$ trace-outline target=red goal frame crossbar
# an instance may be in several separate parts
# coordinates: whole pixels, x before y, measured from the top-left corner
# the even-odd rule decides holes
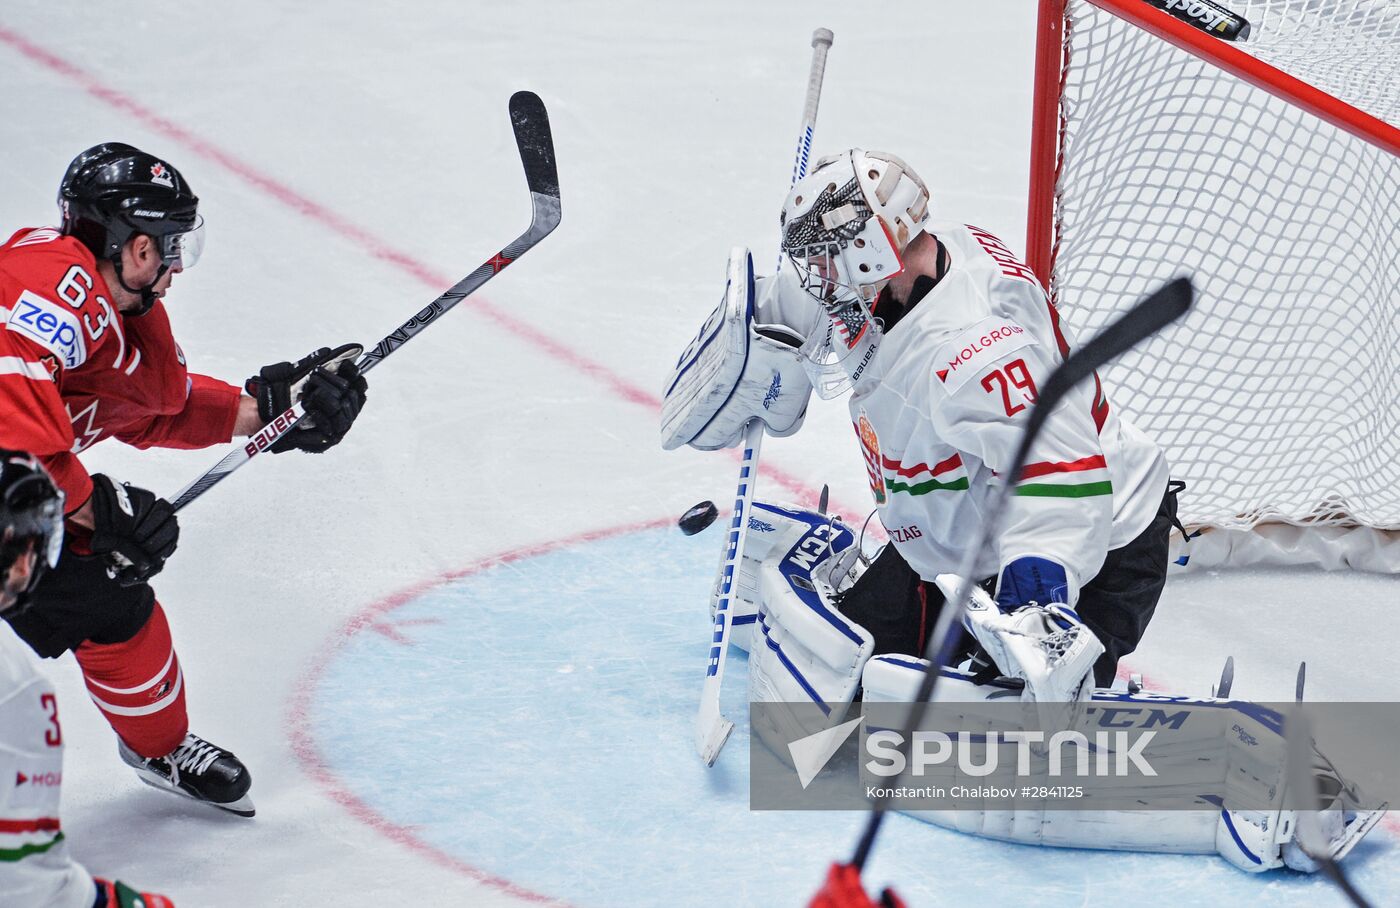
[[[1087,1],[1226,71],[1394,155],[1400,156],[1400,130],[1393,126],[1262,61],[1231,44],[1204,33],[1141,0],[1091,0]],[[1063,50],[1064,13],[1067,0],[1040,0],[1034,76],[1035,86],[1032,126],[1030,188],[1027,229],[1027,262],[1048,290],[1055,258],[1054,199],[1060,164],[1061,119],[1059,103],[1067,62]]]

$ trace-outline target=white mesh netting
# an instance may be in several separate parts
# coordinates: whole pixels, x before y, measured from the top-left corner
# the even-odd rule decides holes
[[[1081,337],[1089,337],[1161,280],[1190,272],[1201,296],[1187,319],[1111,366],[1106,376],[1116,406],[1167,449],[1174,476],[1189,483],[1181,502],[1186,521],[1241,528],[1262,519],[1400,528],[1400,158],[1341,130],[1083,1],[1071,0],[1066,20],[1067,66],[1062,102],[1062,155],[1056,198],[1057,244],[1052,291]],[[1392,124],[1400,124],[1400,4],[1377,0],[1239,0],[1229,5],[1252,22],[1251,39],[1235,46]]]

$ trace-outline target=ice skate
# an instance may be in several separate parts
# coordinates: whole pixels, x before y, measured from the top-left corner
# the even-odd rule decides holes
[[[119,740],[119,752],[123,761],[134,768],[139,778],[148,785],[206,803],[241,816],[253,817],[256,809],[247,794],[251,784],[251,774],[236,756],[188,732],[182,744],[163,758],[143,758]]]

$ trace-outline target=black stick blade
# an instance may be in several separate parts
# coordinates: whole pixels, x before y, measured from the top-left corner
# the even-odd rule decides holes
[[[525,171],[528,186],[531,192],[551,196],[558,199],[560,192],[551,130],[546,109],[538,95],[529,91],[518,91],[509,100],[509,111]]]
[[[1234,669],[1234,663],[1233,656],[1228,656],[1223,668],[1219,684],[1216,691],[1215,696],[1222,699],[1228,698],[1233,685]]]
[[[1168,282],[1146,297],[1071,355],[1057,371],[1047,385],[1063,385],[1066,390],[1186,313],[1194,301],[1194,289],[1189,278],[1181,277]]]
[[[1194,289],[1189,278],[1181,277],[1167,282],[1143,299],[1085,344],[1072,352],[1043,385],[1024,432],[1013,475],[1018,475],[1031,441],[1038,435],[1040,428],[1058,403],[1074,386],[1111,361],[1186,313],[1194,301]]]

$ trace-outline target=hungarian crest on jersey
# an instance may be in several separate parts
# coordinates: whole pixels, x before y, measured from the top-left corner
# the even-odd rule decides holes
[[[873,427],[862,408],[859,414],[855,427],[860,440],[869,476],[872,494],[877,505],[883,506],[887,501],[887,493],[883,475],[879,439]]]

